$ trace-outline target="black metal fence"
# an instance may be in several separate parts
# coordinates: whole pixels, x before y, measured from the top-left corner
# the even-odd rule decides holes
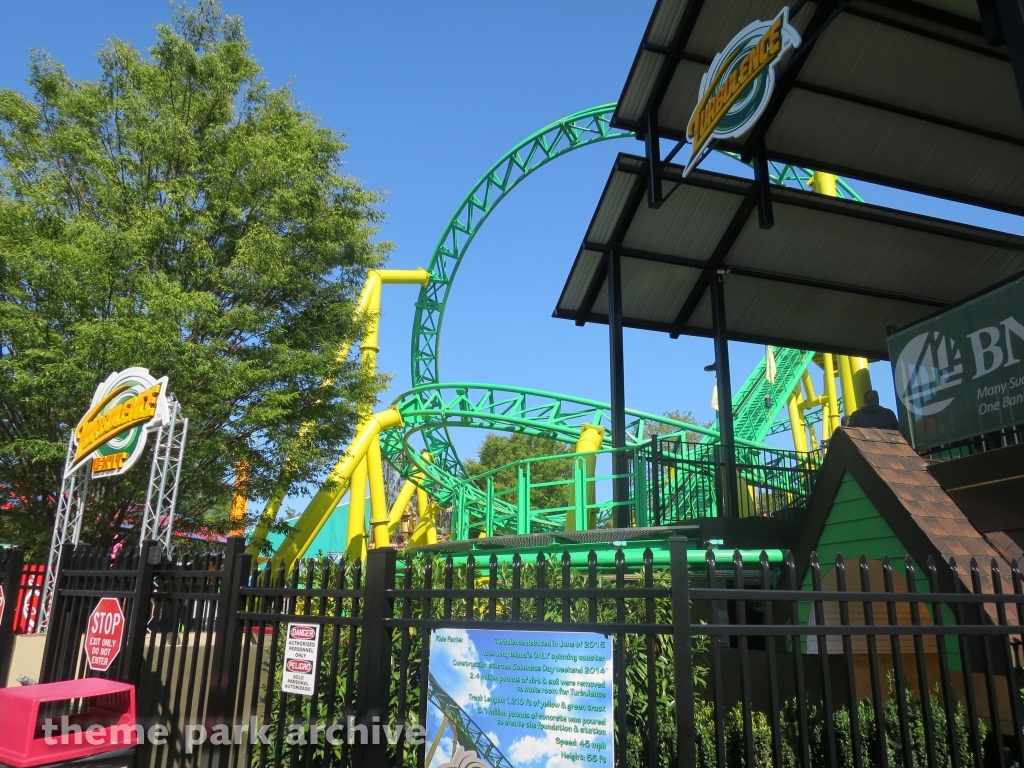
[[[618,768],[638,766],[815,768],[866,767],[973,768],[1024,764],[1021,752],[1024,608],[1021,576],[1015,566],[926,562],[922,570],[909,561],[807,562],[759,560],[688,550],[686,538],[670,539],[670,567],[657,566],[649,551],[638,566],[628,566],[620,548],[612,567],[600,566],[595,552],[581,563],[557,552],[532,561],[399,560],[393,550],[372,551],[365,566],[325,560],[305,561],[292,570],[254,569],[235,538],[226,552],[182,562],[151,562],[155,545],[109,566],[76,554],[63,567],[52,629],[46,657],[49,679],[87,674],[80,663],[80,616],[102,595],[117,595],[133,618],[118,675],[137,681],[141,714],[146,723],[163,722],[172,734],[166,745],[141,749],[138,765],[326,768],[330,766],[417,766],[449,760],[436,739],[363,744],[350,726],[426,724],[430,707],[444,707],[448,721],[462,717],[430,684],[431,631],[443,628],[595,632],[612,640],[613,763]],[[281,692],[285,634],[293,621],[318,627],[313,687],[303,695]],[[482,749],[490,766],[518,765],[505,744]],[[202,725],[208,735],[221,724],[233,738],[189,745]],[[476,738],[472,717],[451,726],[463,742]]]
[[[19,604],[21,577],[23,566],[23,551],[15,546],[8,548],[0,548],[0,688],[5,686],[9,675],[14,649],[14,631],[15,619]]]

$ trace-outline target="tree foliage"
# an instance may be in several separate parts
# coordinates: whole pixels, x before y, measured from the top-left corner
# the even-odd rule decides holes
[[[223,15],[215,0],[202,0],[197,8],[176,7],[171,25],[159,25],[148,56],[121,40],[112,40],[98,53],[99,79],[74,80],[44,52],[31,52],[28,94],[0,90],[0,493],[0,540],[21,542],[38,556],[48,541],[69,433],[88,406],[94,388],[111,371],[139,364],[168,379],[190,423],[179,503],[182,526],[216,525],[225,518],[238,466],[246,466],[244,495],[266,498],[285,465],[293,491],[312,482],[336,459],[352,434],[357,411],[371,406],[383,382],[351,359],[336,360],[338,346],[362,335],[352,309],[366,270],[382,265],[391,245],[374,240],[383,219],[380,196],[341,171],[342,138],[298,106],[288,88],[271,88],[252,55],[238,18]],[[138,519],[148,473],[142,465],[119,479],[94,483],[83,535],[87,541],[108,545]]]
[[[567,453],[573,450],[573,446],[559,441],[520,433],[505,434],[489,433],[480,446],[477,460],[466,460],[465,467],[470,476],[475,476],[524,459],[551,456]],[[573,458],[567,457],[531,463],[531,484],[569,480],[573,477]],[[561,484],[533,489],[531,493],[531,509],[547,509],[569,505],[572,501],[571,485]],[[495,492],[517,488],[518,472],[514,466],[493,474]],[[478,484],[483,488],[485,481],[481,480]]]
[[[707,428],[713,428],[717,421],[700,422],[691,410],[682,411],[676,410],[666,411],[663,415],[671,419]],[[654,437],[671,434],[676,431],[674,427],[666,424],[654,422],[646,422],[644,430],[644,437],[648,440]],[[690,443],[697,443],[703,440],[704,434],[688,430],[684,432],[685,442]]]

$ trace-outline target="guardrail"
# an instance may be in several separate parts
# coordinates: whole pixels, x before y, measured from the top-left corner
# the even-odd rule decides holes
[[[452,512],[453,539],[472,539],[479,535],[523,534],[608,527],[616,508],[627,507],[635,527],[659,526],[719,515],[718,501],[725,481],[725,449],[719,444],[688,442],[670,436],[632,447],[531,458],[514,462],[464,480],[455,488]],[[767,517],[792,521],[802,519],[821,461],[820,454],[739,446],[735,450],[740,517]],[[609,497],[615,479],[626,477],[630,496],[616,502]],[[625,454],[627,471],[618,475],[610,469],[612,454]],[[470,520],[483,522],[471,528]]]

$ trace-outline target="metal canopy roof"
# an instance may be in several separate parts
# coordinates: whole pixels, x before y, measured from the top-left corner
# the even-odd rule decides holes
[[[712,336],[709,280],[716,270],[726,270],[725,295],[729,339],[887,358],[886,327],[903,327],[1024,270],[1024,241],[1022,237],[779,186],[771,187],[776,221],[771,230],[758,227],[754,181],[696,169],[684,180],[679,166],[666,166],[660,176],[665,203],[657,209],[646,206],[645,158],[621,154],[618,158],[556,307],[554,317],[607,323],[607,253],[614,248],[621,260],[623,325],[678,334]]]
[[[969,0],[869,0],[796,2],[791,6],[791,22],[803,36],[802,46],[783,55],[775,91],[758,124],[744,137],[715,145],[750,157],[758,152],[762,140],[767,158],[1012,212],[1024,213],[1024,113],[1006,44],[989,45],[983,30],[994,40],[1000,36],[999,20],[979,18],[979,6],[997,5]],[[712,58],[749,21],[772,18],[786,4],[777,0],[658,0],[618,104],[612,125],[681,140],[697,100],[698,85]]]

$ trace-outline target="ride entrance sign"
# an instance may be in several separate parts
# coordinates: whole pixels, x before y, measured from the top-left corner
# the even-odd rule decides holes
[[[611,767],[614,763],[612,688],[612,641],[608,636],[592,633],[442,629],[432,631],[429,667],[426,750],[428,768],[463,765],[521,768],[540,765],[590,765]]]
[[[89,616],[84,643],[84,648],[89,668],[94,671],[107,672],[120,652],[123,640],[125,624],[125,617],[119,601],[112,597],[103,597]]]
[[[1024,278],[1019,278],[979,297],[890,335],[888,341],[902,431],[916,450],[927,449],[1024,423]]]

